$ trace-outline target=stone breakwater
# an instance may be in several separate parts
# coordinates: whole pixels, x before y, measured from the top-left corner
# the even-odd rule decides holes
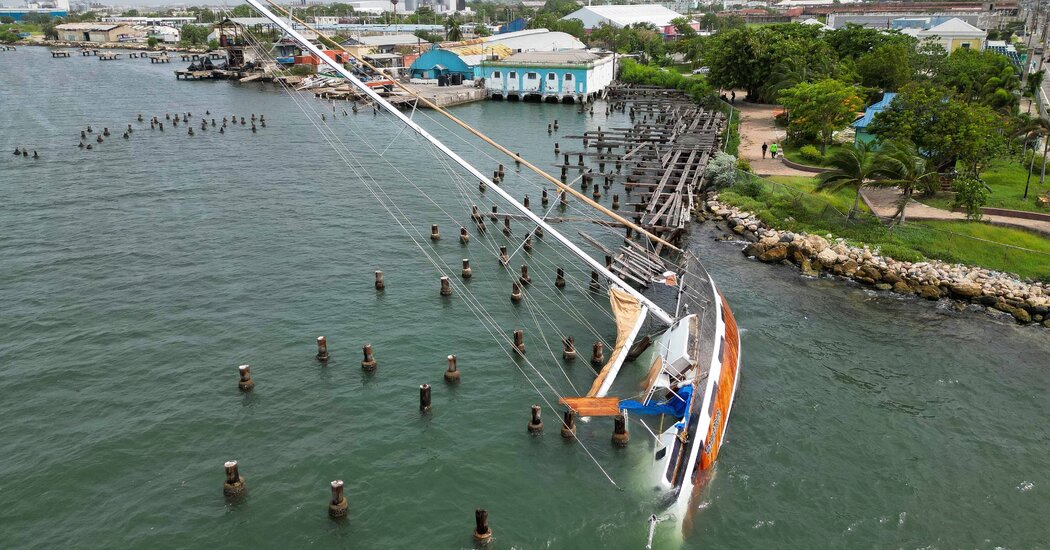
[[[712,194],[704,204],[702,218],[725,222],[732,231],[750,242],[743,250],[744,255],[769,263],[788,263],[799,267],[804,275],[818,276],[823,272],[851,279],[879,290],[916,295],[929,300],[951,299],[960,304],[971,303],[1007,313],[1023,324],[1039,323],[1050,329],[1050,285],[1039,282],[1025,282],[1007,274],[983,268],[935,261],[912,262],[900,261],[882,255],[866,246],[860,247],[848,245],[843,238],[831,239],[818,235],[777,230],[769,227],[752,213],[719,202],[717,194]]]

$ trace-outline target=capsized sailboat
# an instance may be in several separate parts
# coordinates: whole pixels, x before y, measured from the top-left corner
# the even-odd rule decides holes
[[[655,256],[646,260],[654,269],[648,281],[635,280],[634,285],[582,250],[543,218],[522,204],[483,173],[379,95],[357,76],[298,33],[288,22],[275,15],[258,0],[246,1],[358,90],[484,184],[593,270],[609,281],[610,304],[617,324],[617,336],[609,361],[602,367],[586,396],[565,397],[560,401],[579,416],[652,415],[660,419],[652,456],[653,472],[657,485],[668,490],[673,508],[684,507],[692,496],[703,471],[712,468],[725,435],[739,379],[740,357],[739,331],[728,304],[700,263],[671,243],[602,206],[471,128],[435,105],[430,106],[568,194],[670,251],[674,258]],[[607,395],[624,364],[632,354],[637,338],[648,318],[661,327],[653,360],[643,379],[644,391],[640,399],[624,399]],[[355,62],[383,74],[363,60],[355,58]],[[428,103],[426,99],[417,95],[418,101]]]

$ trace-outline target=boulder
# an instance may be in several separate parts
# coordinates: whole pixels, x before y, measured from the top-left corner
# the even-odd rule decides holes
[[[893,270],[888,270],[883,274],[882,279],[883,281],[891,285],[893,285],[902,280],[900,278]]]
[[[760,242],[752,243],[743,248],[743,255],[750,257],[756,257],[765,252],[768,247],[767,243]]]
[[[981,304],[987,306],[994,306],[998,301],[995,296],[987,295],[981,295],[977,297],[977,301]]]
[[[802,271],[803,275],[815,277],[819,276],[820,267],[815,267],[809,258],[803,257],[800,264]]]
[[[1018,322],[1027,324],[1033,321],[1028,311],[1023,308],[1014,307],[1010,309],[1009,313],[1011,313]]]
[[[842,265],[842,269],[844,274],[848,276],[852,276],[858,270],[858,265],[856,261],[851,259],[845,261]]]
[[[982,288],[975,283],[963,282],[965,283],[957,283],[949,285],[950,290],[953,295],[960,298],[976,298],[982,294]]]
[[[742,225],[735,225],[732,229],[732,231],[738,234],[743,234],[746,228]]]
[[[826,248],[817,254],[817,259],[825,265],[832,265],[836,263],[838,259],[838,255],[830,248]]]
[[[807,235],[803,241],[803,248],[811,254],[818,254],[829,247],[828,241],[818,235]]]
[[[889,291],[893,289],[894,288],[892,284],[886,283],[882,282],[884,283],[879,283],[875,285],[875,288],[882,291]]]
[[[926,299],[931,300],[936,300],[940,299],[941,295],[940,287],[933,285],[926,284],[928,285],[923,285],[919,288],[919,292],[920,296]]]
[[[898,281],[891,286],[895,292],[906,294],[910,294],[916,291],[910,286],[903,281]]]
[[[758,260],[769,263],[782,261],[787,258],[788,250],[788,245],[783,243],[779,243],[770,247],[760,254],[757,255]]]

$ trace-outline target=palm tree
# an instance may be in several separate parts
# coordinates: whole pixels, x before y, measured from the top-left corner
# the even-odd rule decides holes
[[[915,145],[907,142],[891,142],[886,144],[873,161],[874,169],[871,175],[877,178],[872,184],[882,187],[897,187],[903,192],[898,202],[898,209],[893,217],[898,225],[904,225],[906,207],[916,189],[928,193],[934,191],[939,180],[939,174],[929,161],[920,155]]]
[[[856,188],[856,194],[854,202],[848,214],[847,219],[853,219],[859,207],[860,195],[860,190],[867,182],[872,174],[873,168],[872,155],[865,143],[860,142],[842,148],[834,152],[828,162],[833,170],[819,174],[817,190],[827,190],[836,191],[843,188]]]
[[[446,20],[444,25],[446,32],[447,39],[454,42],[462,40],[462,32],[458,20],[453,16],[449,16]]]

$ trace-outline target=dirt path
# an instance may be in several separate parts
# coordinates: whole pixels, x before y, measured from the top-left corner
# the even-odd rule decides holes
[[[863,200],[875,214],[881,217],[889,217],[894,215],[897,210],[896,203],[901,193],[898,189],[876,188],[864,188],[861,192]],[[905,211],[906,219],[917,220],[965,220],[964,214],[931,207],[912,200]],[[1050,236],[1050,222],[986,214],[981,220],[994,225],[1014,227],[1025,229]]]
[[[740,137],[739,156],[747,160],[756,174],[765,176],[770,175],[781,175],[813,177],[813,173],[797,170],[784,165],[779,158],[773,159],[767,155],[763,160],[761,148],[762,144],[782,143],[785,137],[785,132],[775,127],[774,112],[779,107],[772,105],[738,102],[734,106],[737,110],[736,115],[740,116],[740,125],[739,129]]]

